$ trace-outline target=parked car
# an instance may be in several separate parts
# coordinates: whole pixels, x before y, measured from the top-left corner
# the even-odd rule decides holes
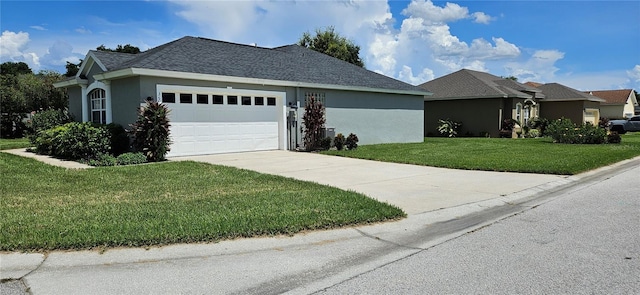
[[[636,132],[640,131],[640,116],[634,116],[625,120],[613,120],[609,121],[609,128],[611,131],[615,131],[621,134],[623,134],[627,132]]]

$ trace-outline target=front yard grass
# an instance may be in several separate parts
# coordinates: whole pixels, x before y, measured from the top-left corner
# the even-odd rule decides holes
[[[123,246],[142,246],[189,242],[205,242],[244,237],[267,235],[291,234],[306,230],[324,229],[396,219],[406,216],[399,208],[378,202],[363,195],[317,184],[227,167],[194,162],[168,162],[131,166],[94,168],[83,170],[67,170],[9,154],[0,153],[0,168],[2,172],[0,215],[0,251],[17,251],[101,248]]]
[[[425,138],[424,143],[363,145],[352,151],[326,151],[322,153],[333,155],[390,162],[460,169],[519,172],[570,175],[576,174],[604,166],[640,155],[640,133],[622,135],[622,144],[583,145],[555,144],[548,138],[526,139],[474,138]]]
[[[27,138],[9,139],[0,138],[0,150],[12,149],[25,148],[32,146],[30,142]]]

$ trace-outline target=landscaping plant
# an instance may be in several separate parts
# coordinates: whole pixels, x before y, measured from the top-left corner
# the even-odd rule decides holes
[[[71,160],[88,160],[96,159],[102,154],[108,154],[110,150],[111,146],[110,138],[108,132],[104,127],[96,126],[88,122],[72,122],[39,132],[35,142],[35,150],[38,153]]]
[[[577,144],[601,144],[606,142],[607,135],[606,130],[588,122],[580,126],[576,126],[570,119],[564,118],[551,121],[547,129],[547,133],[556,143]]]
[[[358,146],[358,144],[357,144],[359,140],[357,136],[355,134],[351,133],[347,136],[347,137],[345,141],[346,148],[349,150],[353,150],[357,148]]]
[[[62,110],[53,109],[49,109],[32,113],[31,119],[27,121],[27,131],[28,137],[32,144],[35,144],[36,138],[39,132],[46,130],[69,123],[74,121],[73,117],[66,109]]]
[[[169,137],[170,133],[170,126],[168,117],[169,109],[163,104],[156,102],[147,102],[146,106],[140,108],[139,111],[137,121],[131,125],[134,138],[133,143],[134,150],[142,153],[146,156],[148,161],[155,162],[164,160],[166,155],[170,151],[170,147],[171,142]]]
[[[303,137],[305,149],[309,151],[319,149],[324,133],[325,115],[325,110],[323,105],[321,102],[317,101],[315,97],[311,97],[305,106],[305,111],[303,117],[303,127],[304,137]]]
[[[342,133],[339,133],[335,136],[334,141],[334,146],[335,146],[337,150],[342,150],[344,147],[346,139]]]
[[[449,137],[456,137],[458,132],[458,129],[462,126],[462,122],[457,122],[449,119],[443,120],[439,119],[439,125],[437,129],[440,134]]]

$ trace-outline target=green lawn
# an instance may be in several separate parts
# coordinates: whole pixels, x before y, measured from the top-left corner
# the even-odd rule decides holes
[[[20,138],[18,139],[0,139],[0,150],[13,149],[22,148],[26,148],[31,146],[31,144],[27,138]]]
[[[166,162],[133,166],[107,167],[82,170],[68,170],[47,165],[31,159],[0,153],[0,169],[2,173],[0,215],[0,251],[20,251],[125,246],[139,246],[186,242],[217,241],[223,239],[264,235],[291,234],[306,230],[323,229],[395,219],[406,216],[400,209],[378,202],[363,195],[316,184],[232,168],[193,162]]]
[[[425,138],[424,143],[406,144],[393,144],[363,145],[352,151],[327,151],[322,153],[334,155],[391,162],[460,169],[522,172],[569,175],[580,173],[627,159],[640,155],[640,133],[622,135],[622,144],[583,145],[553,144],[550,138],[523,139],[473,138]]]

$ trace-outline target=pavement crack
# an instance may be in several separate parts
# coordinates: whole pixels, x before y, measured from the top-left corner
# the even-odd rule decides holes
[[[19,280],[23,280],[25,278],[29,275],[40,269],[45,262],[47,261],[49,254],[48,252],[47,252],[43,254],[44,257],[40,263],[33,269],[19,278]],[[25,284],[26,286],[26,283]]]
[[[369,234],[359,229],[354,229],[363,236],[372,239],[385,243],[399,247],[416,250],[425,250],[424,248],[411,246],[398,243],[375,236]]]

